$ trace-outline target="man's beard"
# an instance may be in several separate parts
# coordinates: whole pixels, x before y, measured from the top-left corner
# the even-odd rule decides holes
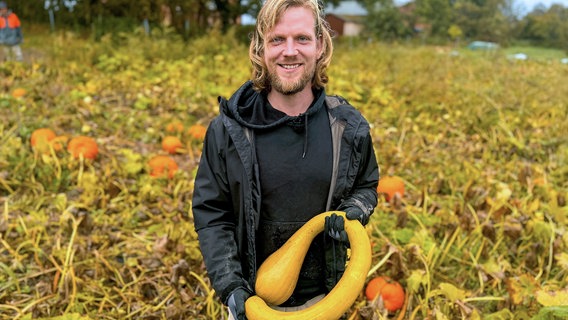
[[[272,89],[282,94],[287,95],[293,95],[302,91],[307,85],[311,84],[314,77],[315,72],[315,68],[310,70],[306,70],[301,75],[300,79],[296,80],[284,80],[280,78],[276,72],[270,72],[268,80]]]

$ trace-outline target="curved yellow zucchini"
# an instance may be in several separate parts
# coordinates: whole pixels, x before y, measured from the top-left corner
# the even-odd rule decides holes
[[[246,315],[249,320],[272,320],[276,319],[291,320],[322,320],[339,319],[356,300],[365,283],[366,277],[371,265],[371,249],[366,230],[357,220],[345,220],[345,229],[349,239],[351,250],[351,257],[343,275],[334,288],[320,301],[307,309],[291,312],[285,312],[272,309],[268,304],[278,305],[286,301],[291,295],[296,285],[303,260],[308,249],[315,236],[324,230],[325,217],[334,213],[345,217],[345,213],[338,211],[328,211],[320,214],[311,219],[294,234],[283,246],[266,259],[259,269],[255,286],[256,295],[249,298],[245,303]]]

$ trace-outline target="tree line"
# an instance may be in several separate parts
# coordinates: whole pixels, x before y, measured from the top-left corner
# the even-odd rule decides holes
[[[525,15],[521,16],[522,6],[515,0],[416,0],[401,7],[395,6],[393,0],[360,0],[369,13],[367,20],[367,30],[372,34],[384,39],[398,39],[411,36],[420,36],[434,41],[463,40],[478,40],[495,42],[505,45],[521,41],[540,46],[559,48],[568,51],[568,8],[558,4],[554,4],[548,8],[542,5],[538,5]]]
[[[480,40],[496,42],[504,45],[520,41],[524,41],[534,45],[559,48],[568,50],[568,8],[557,4],[548,7],[538,6],[524,16],[520,17],[520,4],[515,0],[414,0],[402,6],[395,4],[394,0],[356,0],[369,13],[364,20],[365,28],[364,36],[388,41],[401,39],[418,38],[427,41],[445,42],[449,40]],[[108,33],[127,32],[142,25],[148,34],[155,29],[170,29],[187,39],[205,34],[212,28],[218,28],[225,32],[232,28],[241,28],[241,16],[246,13],[254,17],[260,8],[263,0],[29,0],[11,2],[10,7],[26,22],[49,25],[52,30],[61,29],[66,30],[71,29],[91,34],[97,38]],[[338,5],[340,0],[320,0],[323,6]]]

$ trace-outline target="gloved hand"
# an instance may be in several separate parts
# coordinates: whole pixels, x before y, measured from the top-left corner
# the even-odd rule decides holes
[[[345,270],[345,266],[347,258],[347,246],[349,245],[347,233],[344,228],[344,217],[335,214],[325,217],[324,232],[325,262],[325,284],[328,291],[331,291],[342,276]]]
[[[346,218],[350,220],[357,220],[364,226],[369,222],[369,218],[370,214],[366,213],[359,208],[357,207],[350,207],[345,209],[346,214]]]
[[[348,242],[348,237],[346,232],[344,228],[344,221],[343,217],[333,213],[330,215],[325,217],[324,232],[332,238],[339,241],[344,242]]]
[[[230,312],[234,319],[239,320],[246,320],[245,305],[245,301],[251,296],[250,292],[242,287],[239,287],[232,291],[232,292],[229,296],[227,303]]]

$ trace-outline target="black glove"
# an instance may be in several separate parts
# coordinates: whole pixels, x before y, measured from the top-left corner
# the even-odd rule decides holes
[[[234,319],[239,320],[246,320],[245,305],[245,301],[252,295],[249,291],[242,287],[239,287],[233,290],[229,296],[227,303],[230,312]]]
[[[352,220],[357,220],[364,226],[369,222],[369,218],[370,214],[367,213],[357,207],[350,207],[345,209],[346,217],[347,219]]]
[[[345,266],[347,258],[348,237],[344,227],[344,218],[333,213],[325,218],[324,233],[325,261],[325,268],[326,274],[325,281],[325,285],[328,291],[331,291],[342,276],[345,270]]]
[[[346,232],[344,228],[344,221],[343,217],[333,213],[325,218],[324,230],[327,235],[336,240],[343,242],[348,242],[348,237]]]

